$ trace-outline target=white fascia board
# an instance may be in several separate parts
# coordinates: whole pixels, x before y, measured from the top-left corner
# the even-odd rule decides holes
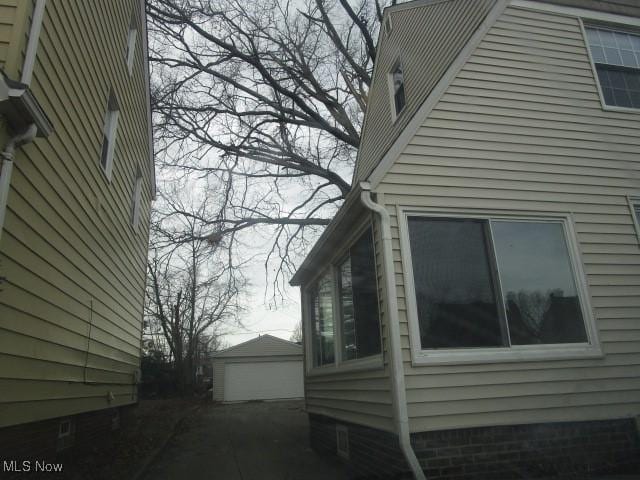
[[[543,3],[533,0],[511,0],[511,6],[544,12],[557,14],[608,23],[613,23],[632,26],[636,27],[640,27],[640,18],[592,10],[588,9],[547,3]]]
[[[509,0],[497,0],[481,24],[450,66],[411,120],[397,138],[379,163],[367,179],[374,191],[378,186],[383,178],[401,153],[433,110],[449,86],[474,52],[484,37],[502,14],[509,4]]]
[[[150,94],[150,77],[148,51],[148,35],[146,21],[145,0],[140,0],[141,38],[141,42],[143,61],[143,68],[145,88],[145,95],[148,124],[148,140],[149,158],[150,180],[152,199],[156,199],[156,178],[154,156],[153,133]]]

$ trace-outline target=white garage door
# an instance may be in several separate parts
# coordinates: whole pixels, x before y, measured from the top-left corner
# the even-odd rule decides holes
[[[287,361],[283,362],[226,363],[224,379],[224,401],[235,401],[265,399],[298,398],[304,397],[302,361]]]

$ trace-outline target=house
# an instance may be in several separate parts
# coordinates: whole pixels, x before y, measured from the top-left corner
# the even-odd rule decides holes
[[[143,0],[114,0],[106,2],[0,0],[0,65],[3,73],[0,82],[0,146],[2,162],[0,181],[0,297],[0,448],[4,459],[42,458],[75,443],[86,442],[119,425],[121,408],[137,402],[143,305],[151,201],[155,194],[144,4]]]
[[[375,68],[351,194],[291,280],[301,287],[305,346],[305,391],[314,448],[340,454],[360,474],[387,478],[410,470],[416,478],[531,478],[569,473],[580,479],[598,471],[637,471],[640,454],[640,102],[640,8],[636,1],[419,0],[388,7],[384,13]]]
[[[213,359],[213,400],[221,402],[233,402],[255,400],[291,399],[304,397],[303,374],[303,353],[302,346],[270,335],[262,335],[214,354]]]

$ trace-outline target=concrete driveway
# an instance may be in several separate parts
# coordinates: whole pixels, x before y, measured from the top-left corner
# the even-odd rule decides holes
[[[177,479],[238,480],[343,480],[348,479],[344,466],[334,459],[320,456],[310,449],[308,435],[308,421],[301,402],[251,402],[236,404],[207,406],[186,420],[165,448],[142,476],[143,480]]]

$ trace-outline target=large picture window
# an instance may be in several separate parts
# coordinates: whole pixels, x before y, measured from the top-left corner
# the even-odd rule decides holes
[[[504,347],[534,345],[587,343],[588,338],[574,273],[562,222],[489,219],[468,219],[416,216],[408,216],[409,240],[421,345],[422,349],[456,349],[480,347]]]
[[[374,248],[372,230],[369,226],[351,245],[339,262],[331,265],[309,291],[309,316],[312,333],[311,352],[314,368],[332,364],[339,366],[341,363],[369,358],[381,353],[381,343]]]

